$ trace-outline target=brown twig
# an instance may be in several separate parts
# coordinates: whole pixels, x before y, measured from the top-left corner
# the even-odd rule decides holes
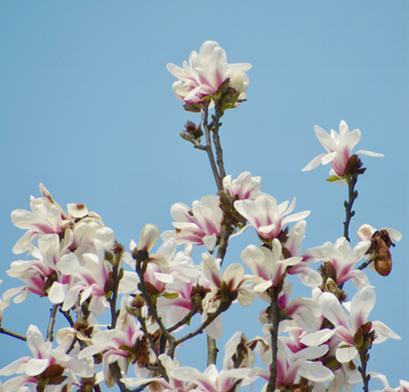
[[[218,191],[220,192],[222,188],[222,178],[218,170],[215,159],[212,146],[211,135],[211,127],[208,123],[208,105],[206,105],[203,110],[203,126],[205,133],[205,137],[206,141],[205,150],[208,156],[211,168],[216,184]]]
[[[157,311],[156,307],[153,303],[151,299],[151,295],[147,291],[144,278],[144,274],[148,260],[140,261],[136,260],[136,271],[139,277],[140,283],[139,281],[138,288],[142,294],[146,302],[149,312],[158,326],[164,336],[165,336],[169,343],[169,347],[168,354],[172,359],[174,355],[175,345],[175,339],[167,329],[164,325]],[[141,263],[144,263],[143,267]]]
[[[343,234],[346,239],[350,242],[349,232],[349,228],[350,222],[355,213],[352,209],[354,202],[358,196],[358,192],[356,191],[355,190],[355,186],[357,182],[357,178],[358,177],[354,176],[353,177],[348,179],[347,181],[348,185],[348,200],[344,202],[345,212],[345,220],[343,223],[344,229]]]
[[[278,331],[280,319],[280,312],[278,300],[278,290],[272,287],[270,291],[271,305],[271,324],[272,322],[271,331],[271,341],[272,361],[270,371],[270,377],[269,382],[267,388],[267,392],[274,392],[276,388],[276,366],[277,362],[278,342]]]
[[[23,341],[27,341],[27,338],[23,335],[19,334],[9,330],[2,327],[0,327],[0,334],[3,334],[8,336],[13,337],[19,340]]]
[[[46,337],[48,341],[52,342],[54,337],[53,335],[54,333],[54,328],[56,320],[56,316],[59,305],[53,305],[51,309],[50,310],[50,317],[47,330],[47,334]]]
[[[361,364],[358,368],[358,370],[361,376],[363,384],[363,391],[365,392],[369,392],[369,385],[370,377],[371,376],[366,373],[367,364],[369,359],[369,355],[367,351],[359,351],[360,360]]]

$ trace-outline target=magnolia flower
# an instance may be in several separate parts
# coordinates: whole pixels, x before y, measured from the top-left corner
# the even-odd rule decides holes
[[[320,165],[332,164],[332,170],[335,175],[339,177],[343,177],[349,160],[353,154],[352,150],[360,140],[361,136],[361,131],[358,129],[354,129],[350,132],[348,125],[345,121],[340,121],[339,132],[332,130],[330,134],[324,131],[321,127],[317,126],[314,127],[316,136],[326,152],[314,157],[301,171],[309,171]],[[366,150],[360,150],[355,153],[375,157],[383,157],[383,154],[373,152]]]
[[[59,270],[58,265],[61,256],[67,249],[61,244],[57,234],[47,234],[42,236],[38,240],[38,248],[34,248],[31,253],[37,258],[33,260],[20,260],[12,262],[7,273],[10,277],[17,278],[24,281],[25,283],[19,296],[15,298],[15,302],[22,302],[30,292],[41,296],[45,296],[49,295],[52,302],[52,292],[56,289],[59,284],[68,283],[72,280],[68,277],[63,277]]]
[[[19,254],[31,250],[32,246],[31,241],[42,234],[60,234],[63,230],[63,225],[66,220],[69,219],[67,214],[63,210],[54,200],[43,184],[40,184],[40,191],[43,195],[38,198],[31,197],[30,205],[32,211],[29,211],[20,209],[14,210],[11,214],[11,218],[14,225],[19,228],[27,230],[25,234],[17,241],[13,248],[14,253]]]
[[[280,389],[291,388],[299,384],[302,377],[310,381],[319,383],[329,381],[334,377],[333,373],[319,361],[313,361],[320,358],[326,354],[328,350],[328,346],[324,345],[317,347],[306,347],[298,344],[290,339],[284,339],[281,335],[278,339],[278,347],[276,369],[276,388]],[[265,340],[260,339],[256,347],[262,358],[267,364],[271,364],[271,349]],[[266,371],[261,371],[260,376],[269,381],[270,373]],[[266,392],[266,386],[264,386],[263,391]]]
[[[368,322],[368,317],[375,304],[375,289],[371,286],[366,286],[358,291],[353,298],[350,304],[350,314],[348,315],[345,309],[333,293],[326,292],[322,293],[319,298],[319,302],[323,316],[332,323],[336,327],[333,329],[324,328],[301,339],[304,344],[314,346],[326,341],[335,335],[339,340],[335,354],[337,360],[341,363],[347,363],[353,360],[358,354],[358,352],[354,338],[359,329]],[[381,343],[389,338],[400,339],[398,335],[383,323],[380,321],[371,321],[368,333],[374,330],[375,334],[374,344]]]
[[[298,257],[283,258],[282,253],[282,247],[280,243],[277,239],[274,239],[272,243],[272,248],[271,250],[265,247],[259,247],[252,245],[247,246],[244,250],[241,255],[244,262],[250,269],[255,276],[253,279],[254,287],[254,291],[262,294],[271,287],[278,287],[282,282],[286,272],[287,268],[301,262],[302,258]]]
[[[179,67],[171,63],[167,64],[168,71],[179,80],[173,83],[173,89],[176,96],[182,99],[186,103],[200,104],[205,97],[214,95],[225,81],[229,78],[229,86],[235,89],[239,94],[238,100],[242,100],[246,97],[245,92],[249,83],[248,76],[244,73],[251,68],[250,64],[244,63],[228,64],[226,53],[216,41],[207,41],[202,44],[199,53],[192,51],[188,62],[183,61],[183,67]]]
[[[231,175],[227,175],[223,180],[223,187],[230,195],[233,199],[240,200],[250,199],[253,200],[260,195],[260,187],[261,177],[251,176],[251,173],[246,171],[242,173],[236,178],[232,179]]]
[[[258,370],[248,368],[232,369],[224,369],[219,372],[215,365],[213,364],[207,367],[203,373],[194,368],[188,367],[182,367],[175,370],[170,373],[171,377],[181,381],[188,382],[198,389],[191,389],[192,391],[203,392],[221,392],[232,391],[239,385],[243,386],[251,384],[254,381],[258,374]]]
[[[241,305],[246,306],[250,305],[254,297],[254,293],[251,289],[251,277],[244,274],[243,268],[239,263],[230,264],[226,269],[222,275],[220,269],[221,259],[218,259],[207,253],[202,254],[202,267],[203,275],[206,279],[210,290],[203,300],[203,312],[202,317],[204,321],[210,314],[216,312],[219,308],[229,306],[233,301],[237,300]],[[215,339],[220,337],[222,333],[222,328],[221,317],[219,316],[206,328],[206,332]]]
[[[128,313],[126,305],[126,298],[123,297],[120,312],[115,329],[107,330],[96,332],[92,338],[92,344],[79,353],[78,358],[87,358],[99,353],[103,353],[103,367],[104,379],[108,386],[112,386],[114,382],[110,368],[110,364],[117,362],[121,370],[125,375],[131,360],[139,363],[149,361],[149,357],[145,359],[144,355],[149,355],[148,352],[140,341],[144,334],[135,318]]]
[[[327,242],[320,246],[309,249],[306,253],[310,258],[329,263],[335,275],[333,278],[338,286],[342,285],[350,279],[354,280],[355,284],[359,287],[365,286],[369,282],[366,276],[362,271],[355,269],[356,264],[361,260],[367,251],[370,245],[369,241],[360,241],[353,249],[345,237],[340,237],[335,243]]]
[[[33,325],[29,325],[27,332],[27,344],[32,353],[32,357],[25,356],[13,362],[0,370],[0,376],[8,376],[16,373],[21,375],[14,378],[3,384],[4,392],[15,392],[24,385],[36,384],[42,382],[53,386],[53,391],[62,391],[64,387],[76,381],[75,374],[84,377],[93,377],[93,368],[87,361],[75,359],[66,353],[71,345],[65,341],[60,343],[56,349],[52,349],[52,343],[44,341],[43,336],[38,328]]]
[[[178,243],[205,245],[209,250],[213,250],[216,244],[217,238],[221,230],[221,224],[223,216],[223,212],[220,207],[218,197],[213,195],[201,197],[201,201],[193,201],[191,210],[187,205],[180,203],[176,203],[171,208],[171,215],[174,220],[173,225],[176,231],[173,235]],[[165,235],[165,240],[170,237]]]
[[[279,236],[284,227],[289,223],[299,221],[309,216],[310,211],[303,211],[295,214],[291,214],[295,207],[295,200],[294,198],[290,204],[288,201],[278,204],[274,197],[267,195],[260,195],[254,200],[239,200],[234,202],[234,207],[256,230],[259,236],[265,240],[270,240]]]

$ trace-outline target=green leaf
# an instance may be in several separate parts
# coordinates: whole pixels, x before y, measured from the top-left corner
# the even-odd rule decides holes
[[[340,177],[336,175],[332,175],[330,176],[325,180],[329,182],[334,182],[339,181],[345,179],[342,177]]]
[[[168,299],[177,299],[179,297],[178,293],[172,293],[166,292],[162,294],[162,296]]]

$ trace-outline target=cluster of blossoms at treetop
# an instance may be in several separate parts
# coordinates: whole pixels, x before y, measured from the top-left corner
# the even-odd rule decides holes
[[[368,224],[361,224],[354,243],[349,230],[358,179],[366,171],[358,154],[378,157],[382,155],[363,150],[351,152],[362,136],[358,128],[350,131],[346,121],[341,121],[338,131],[327,133],[317,126],[314,132],[326,151],[313,159],[303,170],[311,170],[322,164],[332,164],[329,182],[339,181],[348,187],[343,236],[308,249],[303,246],[310,211],[297,210],[296,200],[279,201],[263,189],[260,177],[244,172],[236,177],[226,174],[220,136],[220,120],[226,110],[236,108],[245,100],[250,63],[229,64],[224,50],[215,41],[205,41],[197,54],[194,50],[182,67],[170,64],[167,69],[178,79],[173,85],[174,93],[182,100],[187,111],[201,114],[198,124],[189,120],[180,136],[208,157],[217,190],[188,204],[176,203],[170,209],[169,230],[162,233],[152,224],[141,225],[139,238],[127,247],[121,244],[99,215],[80,203],[68,204],[66,209],[60,206],[44,186],[40,185],[40,197],[31,197],[31,210],[14,210],[11,215],[13,223],[25,232],[12,249],[16,255],[25,254],[24,259],[12,262],[6,274],[21,281],[19,286],[4,291],[0,304],[0,333],[26,342],[32,354],[16,360],[0,370],[2,392],[45,391],[100,391],[107,387],[117,387],[120,391],[217,392],[233,392],[254,383],[263,391],[331,392],[352,390],[360,382],[366,392],[374,379],[386,391],[409,391],[409,382],[402,380],[396,388],[391,387],[385,375],[367,370],[372,345],[400,337],[382,321],[373,320],[370,314],[376,303],[375,288],[370,282],[369,268],[383,276],[388,276],[392,269],[391,249],[401,238],[400,232],[387,227],[375,228]],[[259,336],[246,336],[239,330],[225,343],[223,363],[217,365],[218,341],[223,332],[223,315],[234,306],[250,306],[257,298],[265,303],[259,318]],[[49,320],[43,334],[36,325],[29,325],[25,336],[8,329],[6,312],[12,304],[23,302],[28,295],[48,298],[51,307]],[[181,345],[188,343],[202,333],[207,333],[207,367],[202,371],[176,360]],[[245,230],[253,230],[258,240],[242,247],[241,260],[232,260],[227,251],[231,241],[236,241]],[[307,297],[293,297],[289,278],[295,275],[311,294]],[[56,318],[67,326],[56,331]],[[347,295],[346,286],[354,295]]]

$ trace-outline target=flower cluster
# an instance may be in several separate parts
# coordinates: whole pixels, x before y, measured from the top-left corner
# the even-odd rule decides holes
[[[215,41],[205,41],[199,53],[193,52],[181,68],[169,63],[168,70],[179,79],[173,86],[176,95],[202,113],[208,144],[203,146],[195,138],[194,147],[207,152],[217,187],[217,193],[205,196],[191,204],[175,203],[170,210],[174,228],[161,233],[154,224],[147,224],[141,229],[138,241],[131,241],[128,250],[117,241],[112,230],[105,225],[99,216],[80,203],[68,204],[64,210],[41,184],[41,197],[31,199],[31,210],[14,210],[11,216],[13,223],[25,232],[12,249],[17,254],[25,253],[28,258],[12,262],[7,272],[9,276],[22,281],[23,285],[5,291],[0,302],[0,332],[25,341],[32,354],[18,359],[0,370],[0,376],[12,376],[0,385],[2,392],[43,391],[47,392],[76,390],[86,392],[116,385],[121,391],[140,390],[171,392],[234,392],[257,381],[262,391],[349,391],[360,381],[368,392],[370,380],[379,380],[384,386],[383,391],[408,391],[408,381],[401,380],[399,387],[393,389],[383,374],[367,371],[372,346],[400,337],[383,322],[369,318],[376,301],[375,287],[370,283],[365,267],[371,267],[383,277],[392,272],[392,248],[401,238],[400,233],[388,227],[376,229],[368,224],[360,226],[355,244],[350,240],[349,225],[358,177],[365,171],[360,160],[351,152],[361,137],[358,129],[350,131],[346,123],[341,121],[339,133],[332,131],[328,134],[317,126],[315,132],[326,152],[313,159],[303,170],[309,170],[321,164],[332,163],[332,175],[348,184],[350,199],[345,202],[346,214],[343,237],[304,250],[309,211],[296,211],[296,200],[278,202],[276,198],[262,191],[261,178],[244,171],[236,177],[225,174],[219,135],[219,120],[227,107],[233,108],[246,97],[248,64],[228,64],[225,52]],[[3,313],[12,302],[21,303],[29,294],[47,298],[52,306],[45,339],[37,326],[29,325],[25,337],[2,327],[7,320]],[[217,341],[223,334],[222,316],[234,306],[251,306],[257,296],[266,304],[259,317],[261,335],[247,338],[242,331],[236,332],[225,344],[223,366],[217,367]],[[208,336],[208,367],[203,371],[182,364],[176,359],[179,347],[205,332]],[[255,242],[242,247],[241,260],[234,260],[227,251],[230,240],[241,235],[245,229],[255,231]],[[297,277],[311,295],[295,298],[292,293],[292,276]],[[57,317],[66,322],[68,326],[54,332]],[[215,113],[210,124],[207,117],[214,106]],[[357,154],[380,156],[360,149]],[[195,132],[201,129],[192,123]]]

